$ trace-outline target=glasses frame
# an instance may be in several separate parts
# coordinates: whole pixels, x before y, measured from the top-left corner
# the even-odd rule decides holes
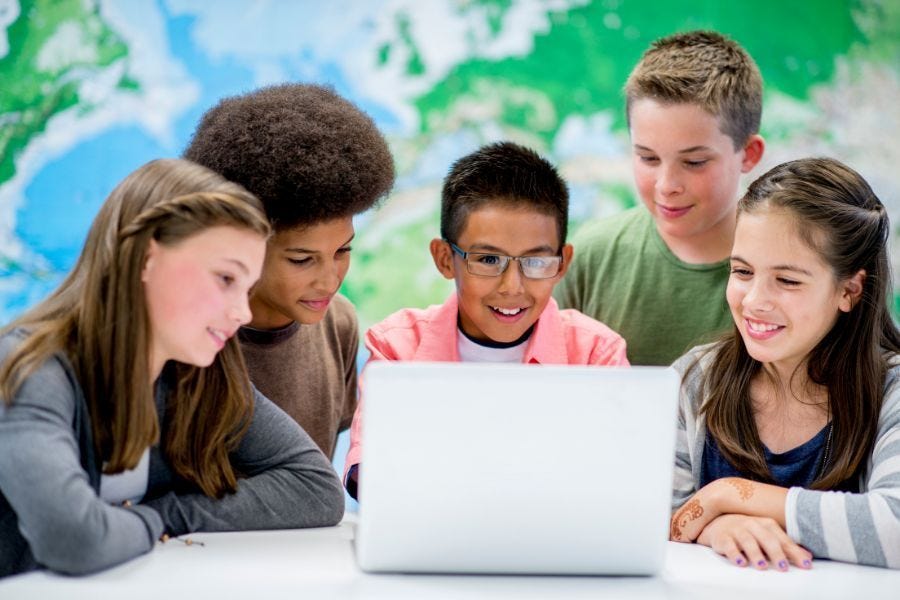
[[[505,273],[512,261],[516,261],[521,275],[527,279],[536,280],[544,280],[551,279],[559,275],[562,268],[563,257],[561,253],[551,257],[547,256],[521,255],[523,256],[511,256],[490,252],[468,252],[461,249],[456,244],[445,239],[444,241],[449,244],[454,253],[458,254],[465,261],[467,272],[473,276],[482,277],[500,277]],[[556,272],[552,275],[545,277],[532,277],[527,275],[521,262],[522,258],[553,258],[558,259]],[[507,259],[505,264],[499,273],[495,275],[489,275],[481,273],[476,273],[472,271],[469,261],[469,256],[495,256],[502,259]]]

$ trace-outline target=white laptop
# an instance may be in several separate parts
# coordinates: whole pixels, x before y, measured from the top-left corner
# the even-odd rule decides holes
[[[363,457],[360,472],[360,503],[356,540],[357,561],[363,570],[374,572],[492,573],[650,575],[662,568],[669,526],[679,377],[673,369],[660,367],[630,368],[447,363],[373,362],[364,372]]]

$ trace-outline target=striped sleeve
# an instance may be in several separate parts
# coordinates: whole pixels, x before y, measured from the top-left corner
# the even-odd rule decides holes
[[[700,459],[696,454],[695,447],[701,434],[698,428],[697,409],[701,402],[700,391],[702,376],[703,361],[697,360],[707,348],[698,348],[679,358],[672,366],[683,377],[679,395],[679,404],[676,427],[676,446],[675,450],[672,504],[672,510],[675,511],[697,491],[695,473],[697,469],[694,462]]]
[[[900,378],[900,367],[894,367],[889,374],[886,393],[880,417],[878,432],[862,493],[826,492],[790,488],[786,502],[787,533],[790,537],[810,550],[815,556],[861,564],[894,568],[900,568]]]

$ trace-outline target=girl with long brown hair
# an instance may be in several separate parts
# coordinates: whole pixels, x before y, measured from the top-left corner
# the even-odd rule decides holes
[[[708,545],[737,565],[786,570],[790,564],[808,569],[814,556],[900,569],[900,334],[890,315],[891,290],[888,251],[890,228],[886,209],[859,174],[834,159],[802,159],[777,166],[752,183],[740,204],[726,297],[735,323],[734,331],[719,343],[695,349],[674,364],[684,374],[680,409],[671,539]]]
[[[74,269],[49,298],[4,328],[0,341],[0,577],[42,566],[67,573],[84,573],[111,566],[150,550],[161,536],[198,531],[281,528],[332,525],[343,515],[343,491],[332,467],[300,427],[251,387],[234,333],[250,319],[247,294],[261,271],[269,227],[258,200],[239,186],[202,167],[181,159],[149,162],[127,177],[111,194],[99,211]]]

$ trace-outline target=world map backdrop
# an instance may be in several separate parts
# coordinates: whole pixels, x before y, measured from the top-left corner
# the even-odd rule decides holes
[[[486,143],[507,138],[531,146],[558,164],[572,191],[572,229],[590,218],[617,212],[636,203],[621,89],[629,72],[651,40],[680,30],[715,28],[739,41],[757,60],[766,83],[762,132],[768,143],[765,158],[744,183],[778,163],[811,154],[837,157],[863,173],[900,224],[900,2],[889,0],[758,0],[751,2],[656,0],[454,0],[283,1],[199,0],[0,0],[0,326],[45,296],[73,265],[96,210],[119,180],[149,159],[180,155],[203,112],[224,97],[287,80],[328,84],[369,113],[388,137],[399,170],[395,190],[379,209],[358,217],[352,267],[342,290],[358,307],[363,328],[399,308],[440,302],[451,288],[432,266],[426,245],[438,232],[440,182],[452,161]],[[894,251],[895,279],[900,260]]]

